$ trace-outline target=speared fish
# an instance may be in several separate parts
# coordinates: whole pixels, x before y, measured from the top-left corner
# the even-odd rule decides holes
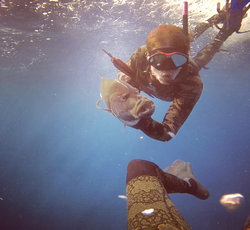
[[[152,100],[151,100],[139,93],[139,90],[135,88],[127,83],[123,81],[115,79],[106,79],[101,76],[101,95],[100,93],[101,99],[97,103],[97,108],[101,109],[107,112],[111,113],[126,125],[133,126],[137,124],[141,119],[149,117],[153,114],[155,110],[155,106]],[[100,102],[103,100],[107,108],[105,109],[100,107]]]

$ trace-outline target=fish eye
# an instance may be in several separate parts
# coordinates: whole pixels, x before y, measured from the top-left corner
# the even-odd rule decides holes
[[[120,98],[120,101],[126,101],[129,97],[131,95],[127,94],[122,94]]]

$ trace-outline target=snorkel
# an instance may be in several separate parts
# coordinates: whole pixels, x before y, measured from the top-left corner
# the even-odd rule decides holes
[[[185,35],[188,35],[188,2],[186,1],[182,3],[184,4],[183,7],[183,30]]]

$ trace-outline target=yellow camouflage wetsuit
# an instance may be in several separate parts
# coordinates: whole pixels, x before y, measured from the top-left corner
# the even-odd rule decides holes
[[[146,46],[142,46],[136,50],[126,63],[136,72],[136,76],[130,77],[121,72],[118,72],[118,77],[119,79],[127,82],[150,96],[158,98],[165,101],[172,101],[172,102],[164,118],[162,123],[156,121],[151,118],[147,118],[142,120],[136,125],[132,127],[134,128],[142,130],[145,134],[154,139],[162,141],[169,141],[173,135],[169,135],[169,131],[175,135],[186,120],[200,97],[203,89],[203,83],[198,71],[206,66],[206,65],[219,50],[223,43],[235,30],[230,27],[219,32],[215,39],[196,55],[193,60],[190,57],[188,64],[182,68],[180,72],[175,79],[175,83],[167,85],[160,84],[152,75],[150,71],[150,66],[146,59],[147,55]],[[208,22],[204,22],[198,25],[191,33],[192,41],[196,39],[206,30],[214,25],[225,21],[226,17],[226,13],[222,11],[209,19]]]
[[[187,182],[169,173],[165,173],[155,164],[149,161],[137,160],[133,160],[128,164],[126,182],[127,200],[127,230],[137,230],[141,229],[154,230],[160,229],[165,230],[190,230],[192,229],[174,205],[167,193],[187,193],[192,194],[195,187],[197,188],[196,182],[192,181],[192,186],[190,187]],[[143,215],[143,210],[152,210],[152,215]]]

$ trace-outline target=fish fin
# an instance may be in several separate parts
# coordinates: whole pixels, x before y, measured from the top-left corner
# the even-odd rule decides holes
[[[102,99],[98,100],[98,101],[96,105],[97,108],[107,112],[110,113],[112,113],[110,109],[104,109],[100,107],[100,102],[103,100]]]
[[[127,125],[125,123],[124,125],[124,129],[125,129]]]

